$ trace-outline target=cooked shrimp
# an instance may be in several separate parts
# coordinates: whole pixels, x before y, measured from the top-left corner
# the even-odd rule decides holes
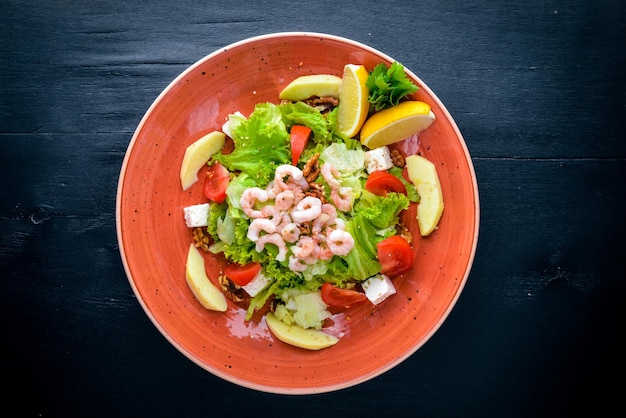
[[[312,237],[308,236],[300,237],[295,246],[291,247],[291,250],[296,257],[303,259],[307,257],[311,256],[314,250],[316,243]]]
[[[313,222],[311,233],[314,235],[319,234],[326,226],[329,221],[330,217],[329,215],[325,213],[321,213]]]
[[[275,199],[275,207],[280,210],[285,211],[290,209],[295,202],[295,195],[293,191],[288,189],[286,189],[276,194]]]
[[[300,223],[311,221],[317,218],[321,214],[322,210],[322,203],[320,199],[312,196],[307,196],[297,203],[295,209],[291,213],[291,217],[295,222]]]
[[[294,195],[294,204],[298,202],[304,198],[305,196],[305,192],[298,184],[292,183],[288,183],[287,186],[286,190],[287,190],[291,191]]]
[[[271,234],[276,232],[276,226],[271,220],[262,218],[255,218],[249,225],[247,234],[247,238],[254,242],[258,240],[262,231]]]
[[[240,205],[242,209],[247,216],[251,218],[257,218],[264,217],[262,211],[254,208],[256,202],[266,202],[268,199],[268,195],[266,191],[257,187],[252,187],[245,190],[242,194],[240,200]]]
[[[327,203],[322,203],[322,212],[318,218],[313,221],[312,230],[312,234],[318,234],[323,231],[327,227],[331,227],[329,226],[335,225],[337,218],[337,212],[335,207],[331,204]]]
[[[334,223],[330,225],[331,227],[334,226],[334,229],[344,230],[346,229],[346,225],[345,221],[341,218],[337,217],[334,222]]]
[[[316,258],[320,260],[328,260],[332,258],[334,254],[330,249],[327,242],[321,239],[317,239],[312,255]]]
[[[278,192],[287,189],[288,182],[293,183],[299,186],[302,190],[307,190],[309,186],[302,172],[298,167],[287,164],[276,167],[275,174],[273,190],[278,194]]]
[[[330,251],[335,255],[344,256],[350,252],[354,246],[354,240],[350,233],[339,229],[335,229],[329,234],[326,242]]]
[[[287,224],[281,228],[280,233],[285,242],[292,243],[296,242],[300,236],[300,229],[296,223],[291,222]]]
[[[273,180],[269,182],[265,189],[268,195],[268,199],[273,200],[271,199],[275,199],[276,194],[274,190],[274,182]]]
[[[272,233],[270,234],[262,235],[256,242],[256,251],[260,253],[264,249],[266,244],[273,244],[277,246],[279,251],[278,255],[276,257],[277,261],[285,261],[288,249],[285,242],[279,233]]]
[[[303,262],[303,260],[293,255],[289,257],[289,269],[296,272],[301,272],[307,269],[307,265]]]
[[[338,189],[333,189],[331,192],[331,199],[337,208],[338,209],[344,212],[350,211],[352,207],[353,192],[351,187],[342,187]]]
[[[333,189],[337,189],[341,186],[338,180],[339,174],[338,170],[335,167],[328,163],[324,163],[321,168],[321,173],[324,179],[329,186]]]
[[[336,209],[332,204],[326,203],[322,205],[322,213],[329,215],[329,218],[328,223],[333,223],[337,218],[337,213]]]

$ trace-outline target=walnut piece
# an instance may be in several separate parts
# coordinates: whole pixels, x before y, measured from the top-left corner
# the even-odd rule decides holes
[[[308,183],[312,183],[316,180],[320,173],[320,169],[318,161],[320,154],[316,153],[317,154],[313,154],[305,164],[302,170],[303,175]]]
[[[225,275],[221,275],[217,278],[219,283],[222,291],[226,297],[234,302],[242,302],[244,298],[244,292],[241,286],[238,285],[231,280]]]
[[[310,182],[309,185],[309,189],[305,192],[305,196],[310,196],[318,198],[322,203],[322,204],[327,203],[326,197],[325,195],[324,188],[321,184],[312,182]]]
[[[195,227],[192,231],[193,238],[195,245],[195,247],[200,249],[206,252],[209,251],[210,237],[206,227]]]
[[[399,236],[400,236],[406,240],[409,244],[412,244],[413,238],[411,232],[406,225],[402,224],[403,223],[398,223],[396,226],[396,230]]]
[[[400,151],[396,149],[395,149],[391,151],[391,158],[394,165],[401,168],[404,168],[406,164],[405,158],[404,157]]]

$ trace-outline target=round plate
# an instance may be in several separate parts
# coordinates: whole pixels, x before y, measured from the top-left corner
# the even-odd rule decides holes
[[[273,338],[263,320],[245,323],[243,310],[230,301],[227,313],[207,311],[197,302],[186,284],[185,263],[192,236],[184,221],[183,207],[205,202],[200,181],[183,193],[179,177],[180,166],[186,147],[204,134],[220,129],[229,114],[239,110],[247,116],[257,103],[269,101],[277,103],[280,90],[299,75],[328,73],[341,76],[345,63],[364,64],[369,71],[380,61],[389,65],[395,60],[371,47],[343,38],[319,33],[278,33],[246,39],[216,51],[189,67],[162,92],[146,113],[133,136],[124,159],[117,192],[116,227],[122,260],[131,286],[146,313],[162,334],[182,353],[204,369],[226,380],[245,387],[272,393],[299,394],[327,392],[352,386],[375,377],[397,365],[418,350],[441,325],[457,300],[467,279],[476,249],[479,224],[479,202],[475,174],[464,139],[448,111],[431,90],[407,68],[407,74],[420,87],[413,98],[429,103],[437,118],[433,125],[420,134],[420,152],[437,166],[446,206],[438,229],[427,238],[420,238],[417,228],[415,205],[403,214],[403,221],[412,229],[414,238],[415,264],[409,273],[394,280],[398,293],[375,308],[367,304],[335,316],[330,332],[341,335],[340,343],[320,351],[309,351],[287,345]],[[225,264],[222,256],[205,256],[207,273],[214,283]]]

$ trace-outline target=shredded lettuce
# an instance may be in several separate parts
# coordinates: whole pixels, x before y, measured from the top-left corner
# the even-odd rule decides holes
[[[321,153],[320,158],[323,161],[329,163],[344,175],[358,175],[363,172],[365,165],[365,152],[361,149],[349,149],[345,143],[333,143],[325,149],[323,153]]]
[[[352,187],[354,199],[358,199],[361,194],[362,186],[361,180],[364,176],[365,158],[365,153],[360,147],[357,149],[349,149],[345,143],[334,143],[329,146],[321,153],[320,158],[323,162],[328,163],[337,169],[340,175],[339,181],[342,187]]]
[[[302,275],[292,271],[287,267],[282,265],[274,260],[266,259],[262,262],[265,275],[274,279],[271,285],[264,289],[251,299],[246,315],[246,320],[250,319],[255,311],[263,307],[271,298],[282,299],[285,292],[293,291],[300,292],[317,290],[323,282],[321,278],[317,280],[305,280]]]

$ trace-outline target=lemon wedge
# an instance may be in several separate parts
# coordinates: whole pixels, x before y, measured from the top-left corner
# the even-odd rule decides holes
[[[421,101],[405,101],[397,105],[380,111],[369,117],[362,127],[360,137],[361,143],[371,149],[377,148],[397,142],[418,133],[427,128],[435,121],[435,116],[432,111],[430,105]]]
[[[339,86],[341,82],[341,78],[334,75],[326,74],[299,76],[291,82],[280,92],[279,97],[282,100],[299,101],[307,99],[314,96],[323,97],[331,96],[337,98],[339,95]]]
[[[366,85],[368,74],[367,70],[363,65],[347,64],[344,68],[342,79],[339,88],[339,92],[338,127],[337,131],[347,137],[352,138],[359,132],[367,117],[369,109],[369,104],[368,100],[369,90]]]

